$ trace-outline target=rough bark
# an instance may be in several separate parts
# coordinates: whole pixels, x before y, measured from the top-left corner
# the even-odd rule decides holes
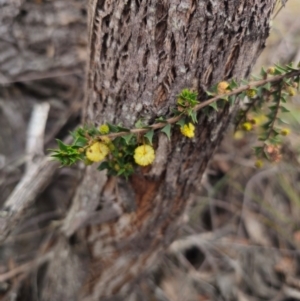
[[[79,0],[75,0],[67,2],[63,1],[35,1],[13,0],[11,1],[0,1],[0,54],[0,67],[1,73],[0,82],[3,84],[20,81],[27,81],[49,77],[54,77],[63,73],[68,74],[81,71],[81,65],[85,62],[86,54],[85,48],[86,44],[85,34],[86,16],[85,1]]]
[[[196,89],[203,100],[205,88],[223,79],[247,77],[269,34],[269,20],[275,1],[212,1],[208,0],[144,1],[109,1],[95,0],[90,3],[89,22],[90,51],[84,121],[95,123],[112,122],[132,126],[137,119],[142,117],[149,122],[160,115],[168,115],[170,107],[175,104],[176,96],[184,87]],[[199,185],[202,175],[213,152],[227,127],[234,110],[226,106],[222,111],[211,113],[209,117],[199,113],[196,137],[192,140],[185,139],[175,131],[170,142],[161,134],[157,142],[157,159],[151,168],[140,169],[127,183],[121,179],[107,178],[104,173],[99,174],[92,168],[88,168],[84,179],[78,191],[63,228],[64,235],[76,237],[79,245],[85,244],[90,257],[90,264],[83,288],[80,292],[81,300],[120,300],[129,295],[132,285],[140,274],[152,265],[160,251],[167,247],[174,237],[184,211],[188,207],[190,194]],[[97,210],[99,219],[97,225],[86,226]],[[107,212],[112,221],[104,220]],[[64,300],[63,293],[55,300]],[[77,230],[84,225],[84,230]]]
[[[184,88],[192,88],[198,91],[200,100],[205,98],[204,90],[222,79],[247,77],[269,34],[269,21],[275,0],[216,0],[139,0],[92,0],[89,5],[89,57],[83,121],[97,124],[109,121],[131,127],[139,117],[150,123],[158,116],[170,114],[170,109],[175,103],[177,94]],[[56,256],[49,264],[41,294],[43,300],[123,300],[128,297],[134,284],[140,275],[156,261],[158,254],[170,244],[182,220],[183,214],[190,202],[190,194],[200,185],[201,177],[236,108],[226,107],[218,112],[212,112],[208,117],[200,112],[195,139],[189,140],[182,137],[178,131],[174,131],[170,142],[161,134],[155,143],[157,156],[152,168],[138,169],[128,182],[122,179],[110,178],[91,167],[87,168],[83,181],[78,189],[61,231],[55,243]]]

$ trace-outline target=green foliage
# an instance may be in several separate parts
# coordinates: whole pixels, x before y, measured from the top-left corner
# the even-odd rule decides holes
[[[80,151],[80,146],[82,145],[78,145],[78,141],[72,145],[67,145],[58,139],[56,139],[59,148],[51,150],[52,151],[53,151],[52,157],[56,159],[61,162],[62,166],[69,166],[73,164],[78,161],[83,159],[82,153]]]
[[[133,174],[134,170],[134,166],[135,164],[133,158],[133,154],[137,144],[136,137],[133,135],[129,134],[127,139],[124,139],[125,136],[115,138],[111,143],[111,151],[109,155],[106,160],[99,165],[98,170],[107,170],[107,175],[118,176],[122,176],[126,178]]]

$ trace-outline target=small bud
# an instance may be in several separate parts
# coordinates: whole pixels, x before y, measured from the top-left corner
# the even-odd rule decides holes
[[[275,73],[275,67],[270,67],[267,69],[267,73],[271,75],[274,75]]]
[[[282,136],[286,136],[290,134],[290,129],[288,128],[283,128],[280,133]]]
[[[106,137],[101,137],[102,143],[103,141],[106,145],[107,144],[111,143],[111,139],[110,138],[105,136]]]
[[[226,94],[228,91],[229,83],[225,81],[220,82],[217,86],[217,91],[219,95]]]
[[[252,124],[255,125],[257,125],[259,123],[259,119],[256,117],[252,118],[248,121]]]
[[[262,160],[258,159],[257,161],[256,159],[255,166],[257,168],[262,168],[263,166],[264,165]]]
[[[79,148],[78,151],[79,153],[83,153],[85,151],[84,148]]]
[[[233,136],[234,140],[239,140],[243,138],[244,138],[244,132],[240,130],[236,131],[234,134],[234,138]]]
[[[244,122],[242,125],[242,129],[245,131],[251,131],[253,128],[252,124],[249,122]]]
[[[105,135],[103,134],[108,134],[109,132],[109,126],[106,124],[104,124],[99,127],[100,134]]]
[[[290,97],[291,96],[295,96],[296,95],[296,91],[293,87],[289,86],[288,86],[286,90]]]
[[[246,91],[246,95],[250,98],[254,98],[255,97],[257,93],[255,89],[249,89]]]

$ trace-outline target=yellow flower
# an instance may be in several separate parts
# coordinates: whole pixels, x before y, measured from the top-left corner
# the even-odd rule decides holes
[[[99,130],[102,135],[110,133],[109,132],[109,126],[106,124],[104,124],[100,126],[99,129]]]
[[[228,91],[229,83],[225,81],[220,82],[217,86],[217,91],[219,95],[224,94],[226,94]]]
[[[282,136],[286,136],[290,134],[290,132],[291,132],[289,128],[283,128],[280,133]]]
[[[186,124],[180,128],[181,133],[185,136],[189,138],[193,138],[195,134],[194,132],[195,130],[195,126],[191,123],[187,123],[189,124]]]
[[[249,89],[246,91],[246,95],[250,98],[254,98],[256,95],[257,94],[255,89]]]
[[[242,129],[245,131],[251,131],[253,127],[251,123],[249,122],[244,122],[242,125]]]
[[[102,160],[107,156],[109,152],[109,148],[104,143],[98,142],[96,142],[89,147],[88,147],[86,151],[86,155],[87,159],[93,162],[98,162]]]
[[[257,168],[262,168],[263,166],[263,161],[258,159],[257,161],[256,159],[255,166]]]
[[[137,164],[142,166],[146,166],[152,164],[155,158],[155,153],[153,147],[149,145],[142,145],[138,147],[137,147],[134,152],[134,159]]]

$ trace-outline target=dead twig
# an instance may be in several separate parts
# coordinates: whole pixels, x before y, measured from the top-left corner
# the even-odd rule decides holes
[[[32,168],[32,164],[37,164],[34,161],[35,156],[43,156],[44,146],[44,135],[46,123],[50,107],[49,103],[45,102],[43,103],[34,105],[30,121],[28,127],[26,146],[26,154],[27,156],[26,169],[27,172],[29,168]]]

